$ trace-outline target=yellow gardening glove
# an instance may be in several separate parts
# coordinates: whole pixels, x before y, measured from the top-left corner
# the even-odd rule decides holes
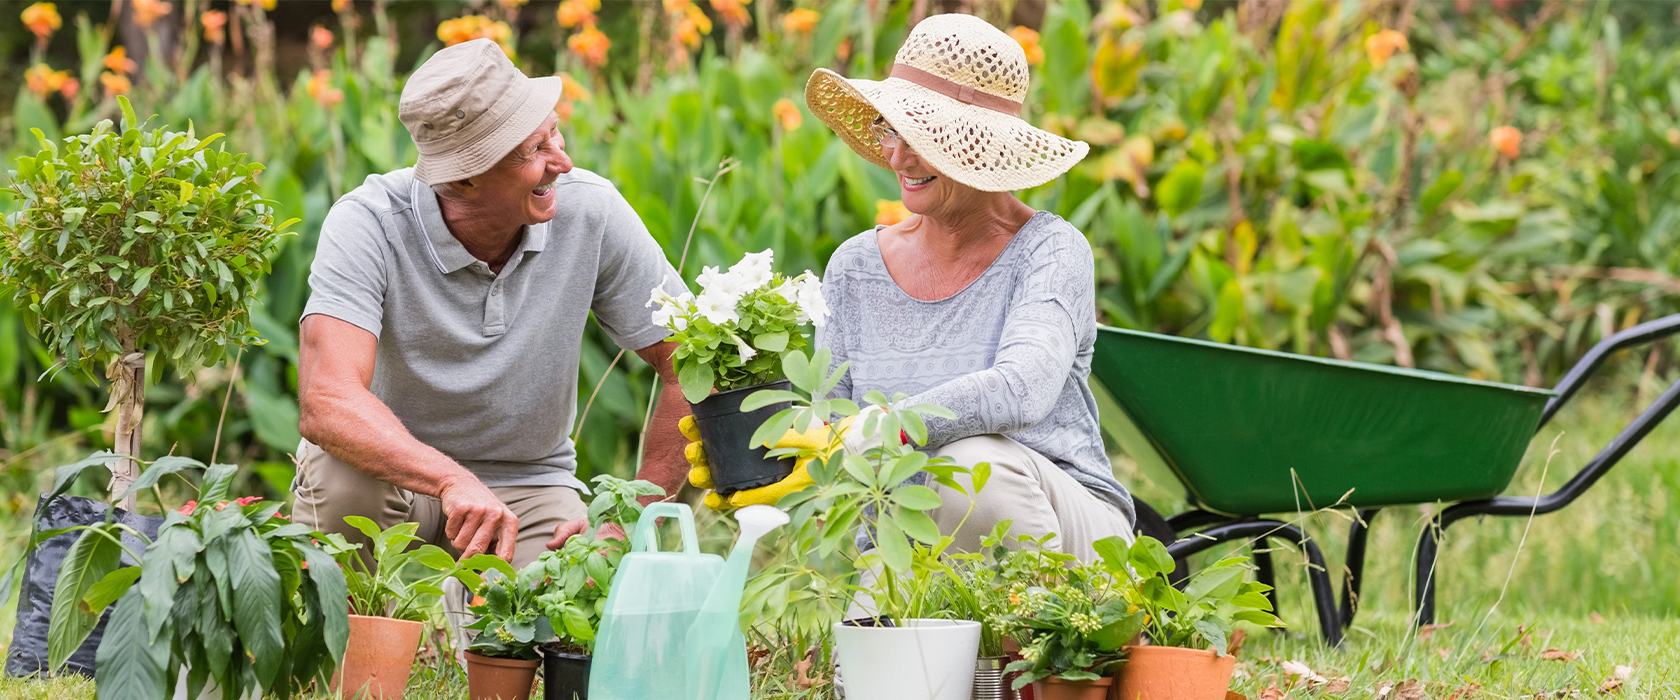
[[[685,450],[685,456],[691,465],[688,480],[691,485],[708,490],[704,500],[705,505],[713,510],[724,511],[752,505],[773,505],[786,495],[803,489],[813,483],[806,466],[815,455],[801,457],[796,460],[794,471],[780,482],[757,488],[738,491],[725,498],[710,489],[714,488],[710,467],[700,441],[700,437],[692,416],[684,416],[679,423],[679,431],[690,441]],[[825,457],[839,447],[838,442],[831,442],[831,433],[827,425],[819,425],[801,433],[790,430],[770,448],[798,448],[816,450]]]

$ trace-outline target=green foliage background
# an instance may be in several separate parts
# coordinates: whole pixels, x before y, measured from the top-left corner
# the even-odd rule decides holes
[[[1043,62],[1035,67],[1028,119],[1093,144],[1093,155],[1066,177],[1020,196],[1085,230],[1097,254],[1100,308],[1104,323],[1314,354],[1397,363],[1514,383],[1549,384],[1585,349],[1611,331],[1680,309],[1680,62],[1669,4],[1635,2],[1472,4],[1381,2],[1130,3],[1052,0],[1038,25]],[[593,70],[567,51],[550,2],[526,4],[513,24],[519,62],[532,76],[565,70],[592,94],[573,102],[564,131],[573,160],[614,180],[676,264],[708,178],[725,157],[740,163],[714,190],[684,267],[685,275],[773,246],[781,272],[819,271],[839,242],[874,223],[878,201],[898,198],[893,176],[855,156],[803,108],[803,80],[819,65],[861,78],[883,74],[919,6],[914,0],[759,2],[750,24],[735,31],[721,22],[689,61],[667,61],[669,20],[658,3],[608,3],[598,15],[613,44],[606,66]],[[236,379],[218,459],[254,465],[273,490],[284,493],[296,440],[296,327],[319,226],[332,201],[368,175],[410,165],[414,150],[396,117],[397,96],[406,73],[437,48],[435,22],[495,3],[354,4],[337,17],[323,3],[283,6],[270,17],[244,5],[245,54],[217,53],[200,39],[193,61],[145,60],[130,98],[172,126],[227,132],[229,146],[268,166],[259,181],[280,219],[302,219],[274,256],[252,323],[269,344],[244,352],[238,369],[183,371],[162,362],[148,391],[147,454],[211,455],[224,391]],[[0,429],[10,484],[34,483],[17,456],[49,442],[108,442],[103,388],[71,370],[44,374],[55,362],[8,308],[0,308]],[[112,40],[102,4],[60,3],[66,24],[42,54],[20,26],[0,31],[0,53],[71,70],[83,84],[76,100],[40,99],[17,82],[0,82],[0,151],[12,157],[34,146],[29,127],[54,135],[83,132],[116,109],[99,89],[100,60]],[[582,474],[629,471],[652,375],[631,355],[608,374],[579,437]],[[584,340],[579,402],[584,404],[617,350],[594,329]],[[1381,29],[1400,29],[1410,44],[1379,67],[1365,51],[1366,39]],[[1629,361],[1652,383],[1674,374],[1674,344]],[[310,61],[327,70],[344,101],[327,107],[309,94]],[[1504,158],[1489,144],[1489,131],[1506,124],[1522,131],[1520,156]],[[822,12],[810,36],[784,30],[779,18],[797,5]],[[305,49],[300,40],[315,21],[338,34],[331,52]],[[980,3],[976,10],[1006,30],[1021,2]],[[788,98],[803,116],[797,127],[777,121],[774,105]],[[209,5],[183,1],[166,21],[178,22]]]

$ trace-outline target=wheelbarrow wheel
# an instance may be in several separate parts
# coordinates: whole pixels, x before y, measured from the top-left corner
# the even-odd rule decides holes
[[[1134,534],[1149,536],[1168,546],[1172,545],[1178,538],[1175,530],[1152,506],[1134,496],[1133,501],[1136,514],[1136,521],[1134,525]],[[1189,561],[1184,558],[1175,558],[1175,569],[1170,579],[1174,586],[1181,588],[1185,585],[1190,573]]]

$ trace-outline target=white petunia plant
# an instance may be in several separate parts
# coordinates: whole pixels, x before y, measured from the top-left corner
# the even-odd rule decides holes
[[[805,326],[821,327],[829,314],[821,293],[821,280],[809,270],[793,278],[772,271],[773,253],[769,250],[748,254],[726,272],[706,266],[696,280],[701,289],[698,297],[686,292],[677,297],[656,286],[649,302],[653,322],[673,332],[669,339],[679,344],[672,358],[686,399],[695,404],[704,399],[715,389],[721,391],[767,384],[783,379],[782,355],[807,347],[811,340]]]

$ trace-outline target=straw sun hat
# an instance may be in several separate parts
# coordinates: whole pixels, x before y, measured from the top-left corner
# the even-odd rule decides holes
[[[1087,143],[1069,140],[1033,127],[1019,117],[1030,81],[1025,53],[1015,40],[983,20],[969,15],[947,14],[929,17],[916,26],[898,52],[889,77],[881,81],[846,79],[827,69],[816,69],[806,87],[808,107],[864,159],[891,170],[869,125],[881,116],[929,167],[963,184],[982,191],[1000,192],[1031,188],[1053,180],[1084,158],[1089,149]]]

